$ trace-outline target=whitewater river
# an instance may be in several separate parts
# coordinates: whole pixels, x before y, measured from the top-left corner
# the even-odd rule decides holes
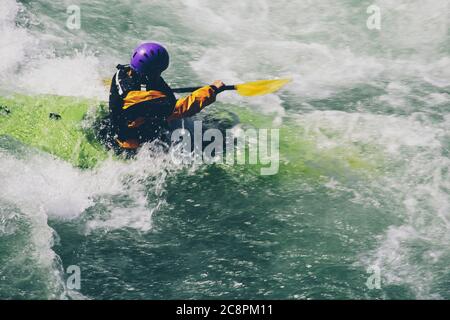
[[[450,299],[450,5],[448,0],[233,1],[73,0],[0,0],[0,92],[1,96],[51,94],[107,100],[108,94],[101,80],[112,76],[118,63],[128,63],[132,49],[143,40],[155,40],[166,45],[171,55],[171,65],[163,77],[173,86],[197,85],[221,79],[227,84],[289,76],[294,80],[281,92],[259,98],[243,98],[234,93],[223,93],[210,108],[246,110],[244,121],[280,130],[280,167],[277,175],[263,176],[250,165],[225,166],[213,165],[181,166],[173,164],[167,156],[144,148],[136,159],[125,163],[109,159],[92,169],[83,170],[12,140],[0,139],[0,298],[43,299],[198,299],[206,298],[285,299]],[[80,29],[70,16],[73,4],[80,8]],[[73,271],[80,270],[80,287],[69,280]],[[373,16],[380,12],[379,26]]]

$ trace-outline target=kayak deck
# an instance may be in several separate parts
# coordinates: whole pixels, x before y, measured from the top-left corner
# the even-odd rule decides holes
[[[90,168],[107,157],[107,151],[96,139],[93,131],[88,124],[90,110],[92,110],[92,122],[97,113],[104,109],[105,105],[93,100],[46,95],[40,96],[33,96],[15,95],[8,98],[0,97],[0,136],[8,136],[18,140],[24,144],[37,148],[67,161],[80,168]]]

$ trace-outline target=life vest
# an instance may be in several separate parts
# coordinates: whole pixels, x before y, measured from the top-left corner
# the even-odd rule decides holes
[[[189,95],[181,98],[177,100],[170,88],[161,77],[155,80],[142,79],[135,74],[128,65],[117,65],[118,70],[112,80],[109,103],[112,127],[116,139],[115,140],[120,147],[126,149],[135,149],[145,142],[160,138],[168,132],[169,126],[169,122],[193,116],[207,106],[215,101],[217,88],[213,86],[205,86],[193,92]]]
[[[116,141],[121,148],[130,149],[136,149],[144,142],[159,138],[162,132],[167,130],[167,119],[173,112],[175,106],[176,100],[172,92],[166,83],[160,78],[151,83],[146,79],[141,78],[135,75],[129,66],[125,66],[119,65],[112,83],[110,102],[113,124],[116,134]]]

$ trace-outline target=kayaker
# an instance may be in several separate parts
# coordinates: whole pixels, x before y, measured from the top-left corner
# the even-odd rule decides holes
[[[109,104],[112,135],[115,142],[120,150],[129,151],[137,150],[142,144],[162,137],[175,123],[181,119],[192,116],[216,100],[216,95],[222,91],[225,85],[221,80],[214,81],[211,85],[203,87],[182,98],[177,99],[171,89],[161,76],[162,72],[169,67],[169,54],[164,47],[156,43],[143,43],[135,49],[129,65],[117,65],[118,70],[113,77],[110,90]]]

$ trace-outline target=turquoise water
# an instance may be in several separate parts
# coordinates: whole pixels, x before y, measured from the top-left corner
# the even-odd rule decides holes
[[[208,1],[26,1],[2,0],[0,24],[0,91],[4,96],[17,91],[28,95],[51,94],[108,99],[101,80],[111,76],[117,63],[126,63],[131,49],[144,40],[156,40],[167,45],[173,61],[164,78],[174,86],[193,85],[220,79],[227,83],[291,76],[294,81],[282,92],[260,98],[244,98],[225,92],[211,109],[235,109],[242,122],[265,128],[280,128],[280,172],[275,176],[261,176],[255,167],[210,165],[182,166],[171,163],[169,155],[144,148],[134,161],[125,162],[109,159],[94,169],[83,170],[3,136],[0,142],[0,299],[194,299],[215,298],[272,299],[450,299],[450,284],[450,75],[449,4],[445,0],[411,1],[234,1],[215,3]],[[66,27],[67,5],[78,4],[81,10],[81,30],[71,30]],[[368,30],[366,8],[374,3],[381,9],[381,30]],[[67,268],[74,265],[81,269],[81,289],[69,288]],[[380,289],[370,289],[366,284],[372,267],[380,271]]]

